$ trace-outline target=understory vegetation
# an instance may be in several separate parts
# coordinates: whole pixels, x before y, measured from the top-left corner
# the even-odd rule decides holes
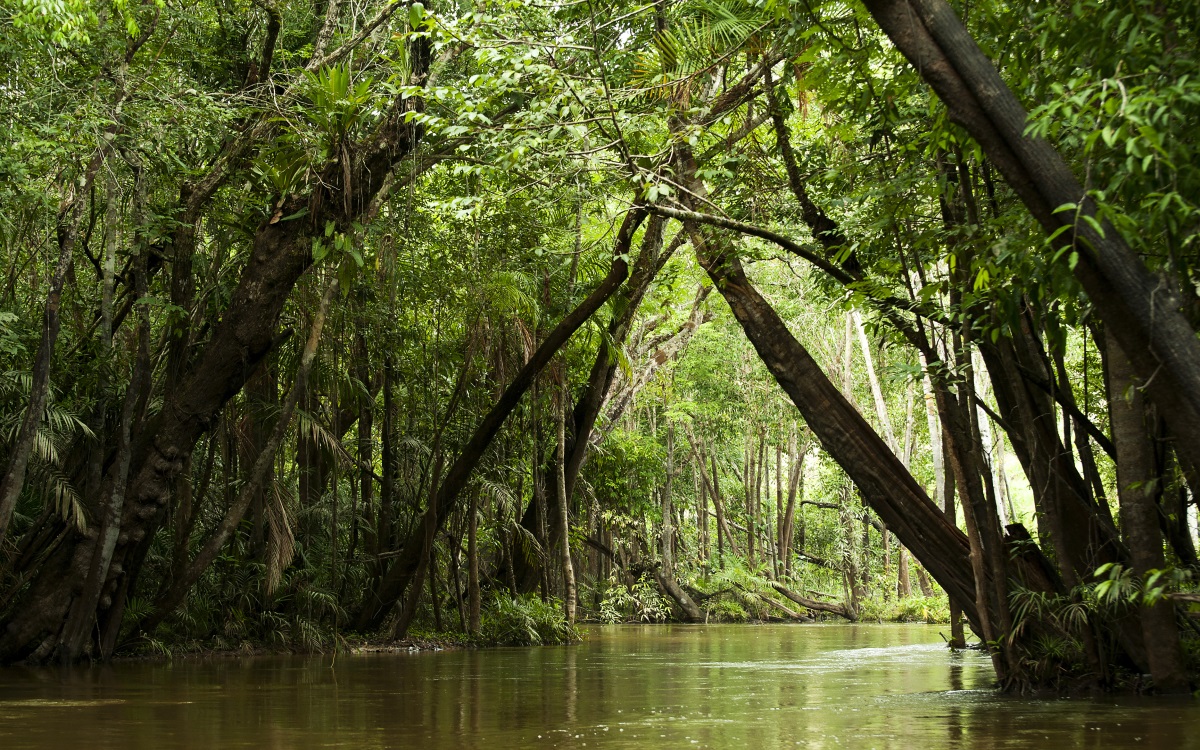
[[[939,623],[953,648],[979,644],[1005,688],[1194,690],[1200,670],[1200,562],[1196,549],[1200,448],[1200,146],[1200,4],[1154,0],[955,3],[944,0],[660,0],[654,3],[220,0],[0,0],[0,639],[0,665],[212,650],[334,651],[364,643],[549,644],[578,640],[580,623],[890,621]]]

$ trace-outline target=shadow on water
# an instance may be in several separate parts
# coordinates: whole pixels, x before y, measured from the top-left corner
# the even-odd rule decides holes
[[[119,664],[88,669],[0,669],[0,748],[317,748],[653,748],[919,748],[1200,748],[1200,711],[1191,701],[1154,699],[1030,700],[995,693],[987,659],[978,653],[948,653],[936,627],[915,625],[695,626],[595,626],[582,644],[568,647],[329,657],[290,657]]]

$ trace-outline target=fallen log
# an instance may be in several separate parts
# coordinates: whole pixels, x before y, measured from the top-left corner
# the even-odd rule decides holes
[[[856,621],[857,617],[853,615],[849,609],[842,605],[823,602],[805,597],[776,582],[771,585],[776,591],[792,601],[811,610],[826,612],[840,616],[852,622]]]
[[[807,616],[794,611],[784,605],[780,602],[759,592],[754,591],[741,587],[746,592],[752,594],[767,604],[777,609],[789,618],[793,620],[804,622],[814,622],[813,618]]]

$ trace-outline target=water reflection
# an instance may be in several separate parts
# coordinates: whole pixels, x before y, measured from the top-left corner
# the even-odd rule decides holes
[[[1129,699],[1032,701],[994,694],[987,659],[975,653],[947,653],[936,629],[925,626],[663,626],[594,628],[585,643],[574,647],[311,658],[283,658],[121,665],[75,670],[0,669],[0,748],[318,748],[660,748],[920,748],[1117,747],[1200,748],[1200,714],[1191,702]]]

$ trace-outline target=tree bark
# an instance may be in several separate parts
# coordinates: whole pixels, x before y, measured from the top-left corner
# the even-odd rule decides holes
[[[1178,449],[1187,456],[1187,465],[1200,466],[1200,341],[1179,308],[1178,295],[1153,276],[1110,224],[1099,233],[1078,217],[1085,215],[1094,220],[1096,208],[1057,151],[1046,141],[1025,135],[1028,114],[945,0],[865,0],[865,5],[883,30],[945,104],[951,120],[966,128],[1044,229],[1053,236],[1052,245],[1079,253],[1073,270],[1105,324],[1122,347],[1151,399],[1164,413]],[[1065,205],[1077,205],[1075,211],[1059,211]]]
[[[574,569],[571,557],[569,526],[569,502],[565,474],[566,441],[565,428],[567,405],[565,382],[559,391],[555,416],[558,459],[555,463],[556,497],[558,509],[561,558],[560,558],[564,587],[563,599],[564,611],[568,624],[574,625],[576,612],[576,585]]]
[[[1118,456],[1117,471],[1120,513],[1124,535],[1130,551],[1134,575],[1144,583],[1151,572],[1164,569],[1163,538],[1160,529],[1156,497],[1162,490],[1163,478],[1158,470],[1145,401],[1136,375],[1115,338],[1110,336],[1108,343],[1108,363],[1110,406],[1113,438]],[[1166,597],[1152,602],[1143,595],[1139,607],[1139,614],[1150,671],[1156,689],[1167,693],[1188,692],[1190,688],[1180,643],[1174,602]]]

